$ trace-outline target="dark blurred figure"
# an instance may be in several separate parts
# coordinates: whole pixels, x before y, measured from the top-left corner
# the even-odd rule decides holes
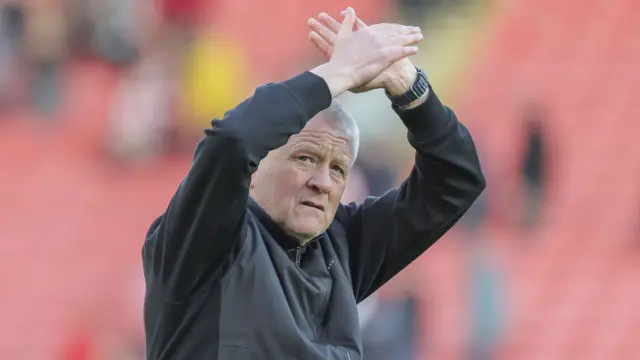
[[[139,59],[152,31],[152,25],[156,17],[154,13],[153,0],[69,0],[68,8],[70,33],[69,40],[74,55],[91,59],[97,58],[117,67],[127,67],[133,64]]]
[[[48,1],[30,2],[27,7],[25,35],[26,47],[26,61],[31,75],[30,94],[31,102],[35,109],[42,114],[49,115],[56,112],[61,101],[63,68],[64,61],[66,57],[67,24],[66,11],[63,1],[57,0],[46,0]]]
[[[434,3],[438,3],[442,0],[400,0],[398,3],[400,8],[400,12],[405,19],[412,25],[418,25],[424,21],[428,9],[433,7]]]
[[[422,25],[427,15],[436,11],[444,10],[445,12],[449,8],[460,5],[466,1],[464,0],[400,0],[398,3],[402,15],[411,25]]]
[[[361,320],[363,343],[363,360],[415,360],[417,356],[416,342],[419,336],[418,300],[409,293],[405,295],[391,298],[380,297],[375,293],[359,305],[359,312]]]
[[[138,25],[144,20],[141,8],[145,4],[138,0],[110,0],[106,1],[93,2],[92,15],[95,25],[92,41],[93,51],[114,65],[121,66],[126,66],[131,64],[138,59],[142,40],[140,38],[141,30]]]
[[[14,2],[12,1],[2,6],[2,31],[3,35],[6,35],[11,42],[13,46],[19,46],[24,33],[24,7],[18,2]]]
[[[548,164],[547,153],[548,142],[546,141],[544,133],[542,109],[536,104],[530,104],[525,111],[524,117],[526,146],[522,162],[521,175],[524,197],[522,222],[525,228],[530,228],[538,224],[540,219],[544,200]]]
[[[68,43],[70,54],[77,58],[87,58],[92,56],[91,43],[91,38],[95,28],[95,22],[91,16],[92,2],[87,0],[68,0],[67,4],[68,24],[69,29],[68,38]]]
[[[381,196],[396,185],[396,180],[398,176],[397,172],[390,164],[392,161],[386,158],[385,154],[381,153],[381,149],[385,149],[377,144],[363,144],[363,148],[356,161],[357,166],[362,172],[366,180],[370,196]]]
[[[97,27],[96,39],[98,46],[96,50],[102,58],[121,68],[121,75],[110,104],[109,115],[110,132],[106,141],[108,150],[113,159],[126,163],[145,161],[165,150],[167,134],[174,111],[175,96],[174,91],[176,79],[175,50],[165,44],[171,40],[165,39],[164,24],[158,21],[158,3],[154,0],[118,0],[108,3],[100,3],[98,9],[111,18]],[[118,2],[127,3],[118,7]]]
[[[504,329],[506,314],[505,304],[507,303],[505,297],[504,281],[501,270],[492,256],[491,249],[487,244],[488,239],[479,234],[474,237],[466,238],[466,261],[468,278],[470,339],[467,355],[467,360],[490,360],[495,358],[495,352],[501,341]]]
[[[24,7],[18,2],[14,1],[10,1],[1,5],[0,18],[0,107],[5,107],[16,101],[16,83],[18,82],[20,53],[22,45],[24,30]]]
[[[469,341],[466,356],[466,360],[490,360],[495,358],[494,354],[502,338],[506,314],[505,308],[506,300],[502,270],[493,255],[491,244],[490,231],[485,227],[491,196],[491,181],[488,181],[487,189],[473,204],[467,213],[463,216],[458,225],[462,232],[461,237],[465,259],[465,268],[467,276]],[[487,153],[482,151],[482,141],[478,141],[476,145],[484,168],[489,180],[491,175],[491,162],[487,161]]]

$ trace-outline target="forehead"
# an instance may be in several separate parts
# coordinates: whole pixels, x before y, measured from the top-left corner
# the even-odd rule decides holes
[[[333,153],[353,158],[354,146],[354,134],[347,129],[344,129],[333,122],[319,117],[316,117],[307,123],[303,130],[298,134],[292,136],[287,144],[291,151],[295,151],[306,148],[313,150]]]

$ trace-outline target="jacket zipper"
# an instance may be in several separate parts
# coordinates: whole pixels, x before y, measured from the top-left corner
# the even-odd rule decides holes
[[[295,262],[297,266],[300,266],[302,253],[301,254],[301,249],[300,247],[296,247],[296,251]]]
[[[347,360],[351,360],[350,354],[349,353],[345,348],[341,347],[339,348],[345,353],[346,357]]]

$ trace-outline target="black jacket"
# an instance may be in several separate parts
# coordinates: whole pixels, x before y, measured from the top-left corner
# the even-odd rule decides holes
[[[432,91],[424,104],[414,109],[398,113],[409,131],[408,140],[417,151],[415,167],[403,185],[379,198],[370,198],[363,204],[341,205],[327,232],[303,247],[284,234],[249,196],[250,177],[268,152],[286,143],[290,135],[298,133],[309,119],[330,105],[331,96],[325,81],[308,71],[287,81],[258,87],[254,95],[227,113],[223,119],[214,121],[196,148],[192,167],[165,211],[150,227],[143,249],[143,262],[147,287],[144,314],[148,359],[227,360],[268,359],[272,360],[361,359],[361,340],[356,305],[408,265],[454,225],[482,191],[485,185],[472,139],[466,129]]]

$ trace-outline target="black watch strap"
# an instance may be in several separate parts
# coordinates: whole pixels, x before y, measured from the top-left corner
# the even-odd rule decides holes
[[[406,92],[400,95],[394,96],[389,93],[385,89],[385,93],[391,101],[394,106],[400,107],[408,105],[418,99],[422,96],[429,90],[429,86],[428,79],[425,73],[421,69],[417,69],[417,75],[416,79],[410,89]]]

